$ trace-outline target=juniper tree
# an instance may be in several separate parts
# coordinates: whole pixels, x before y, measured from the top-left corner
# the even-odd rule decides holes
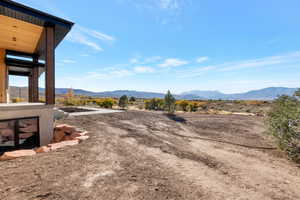
[[[169,90],[168,90],[167,94],[165,96],[164,100],[165,106],[164,104],[165,110],[166,111],[169,113],[174,113],[175,109],[175,104],[176,100],[173,96]]]
[[[120,97],[119,102],[119,107],[123,108],[123,109],[127,107],[128,105],[128,97],[125,95],[124,95]]]

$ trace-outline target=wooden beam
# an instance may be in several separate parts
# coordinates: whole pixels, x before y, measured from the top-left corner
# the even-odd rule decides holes
[[[30,76],[30,72],[22,72],[9,70],[8,74],[10,75],[17,76],[22,76],[29,77]]]
[[[45,28],[46,49],[45,54],[45,73],[46,91],[46,95],[45,93],[46,99],[46,104],[54,105],[55,103],[55,43],[54,26],[50,26],[48,24]]]
[[[31,72],[28,78],[28,88],[29,94],[28,96],[29,102],[39,102],[39,68],[37,67],[38,61],[38,56],[35,55],[31,58],[33,58],[33,69],[32,67]]]
[[[6,52],[5,54],[5,49],[0,49],[0,103],[7,103],[7,99],[8,85],[8,71],[7,67],[5,63],[5,58]]]
[[[37,55],[35,54],[25,53],[23,52],[11,50],[6,50],[6,55],[15,56],[21,57],[32,58]]]
[[[9,66],[21,67],[25,68],[29,68],[38,67],[36,66],[40,67],[44,67],[44,64],[42,63],[37,62],[35,63],[32,61],[23,60],[19,59],[11,58],[6,58],[5,61],[6,65]]]

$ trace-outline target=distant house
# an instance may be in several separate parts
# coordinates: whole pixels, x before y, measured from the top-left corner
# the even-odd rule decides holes
[[[38,146],[48,144],[52,138],[53,132],[53,109],[55,102],[55,49],[72,28],[73,23],[12,1],[8,0],[1,0],[0,3],[0,149],[7,148],[17,149],[32,146]],[[28,96],[29,102],[14,104],[9,102],[9,96],[8,92],[9,82],[9,76],[23,76],[28,78]],[[45,103],[39,103],[39,76],[45,72]]]

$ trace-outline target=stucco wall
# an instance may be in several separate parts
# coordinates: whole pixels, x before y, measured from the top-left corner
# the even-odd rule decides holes
[[[53,133],[54,123],[53,114],[54,116],[53,106],[49,105],[46,105],[38,103],[35,103],[31,104],[0,104],[0,120],[12,119],[16,118],[35,117],[39,117],[40,135],[40,145],[46,145],[50,143],[53,137]]]

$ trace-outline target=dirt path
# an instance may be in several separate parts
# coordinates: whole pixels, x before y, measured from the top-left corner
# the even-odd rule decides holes
[[[102,115],[80,116],[67,119],[63,122],[81,127],[90,131],[91,138],[79,145],[55,152],[17,160],[0,163],[0,200],[12,199],[17,200],[68,199],[96,199],[125,199],[210,199],[214,200],[223,199],[274,199],[291,200],[300,199],[300,169],[281,155],[264,136],[262,118],[231,115],[210,115],[182,114],[178,116],[168,116],[158,113],[129,111],[131,112]]]

